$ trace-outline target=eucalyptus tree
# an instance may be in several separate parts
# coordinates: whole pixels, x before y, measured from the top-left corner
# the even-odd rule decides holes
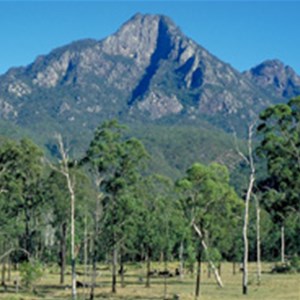
[[[61,174],[65,179],[65,183],[68,190],[70,207],[70,224],[71,252],[71,263],[72,285],[72,299],[76,300],[77,296],[76,271],[76,259],[77,255],[75,247],[75,240],[76,236],[75,225],[75,206],[76,194],[75,189],[76,183],[74,174],[72,174],[71,169],[72,166],[77,164],[77,162],[70,159],[68,151],[65,146],[62,136],[60,134],[56,134],[55,138],[56,138],[58,150],[60,156],[58,165],[54,165],[50,162],[48,162],[49,167],[55,171]]]
[[[8,188],[7,184],[3,182],[3,177],[0,181],[5,187],[5,192],[0,193],[0,244],[1,258],[0,263],[2,263],[1,285],[6,287],[5,277],[7,269],[6,267],[9,263],[8,274],[9,280],[10,276],[11,260],[12,255],[17,252],[14,251],[19,248],[18,243],[19,237],[23,234],[24,226],[23,222],[16,222],[16,213],[14,208],[11,204],[14,196],[9,192],[13,192],[12,187]]]
[[[41,187],[43,171],[42,156],[43,154],[41,150],[28,139],[23,139],[18,142],[10,141],[2,145],[0,152],[0,172],[4,172],[1,175],[2,191],[2,195],[6,200],[7,208],[19,223],[24,224],[23,236],[20,236],[20,247],[24,248],[27,252],[32,254],[36,249],[36,244],[34,243],[34,239],[38,238],[39,233],[38,218],[41,214],[41,209],[44,199]]]
[[[46,179],[44,187],[47,200],[48,209],[51,213],[51,224],[56,234],[59,245],[57,248],[55,244],[55,252],[58,247],[58,263],[60,267],[60,283],[64,284],[64,276],[66,264],[67,252],[67,235],[70,230],[70,222],[71,208],[69,199],[70,197],[68,188],[67,188],[65,176],[56,170],[52,170]],[[95,193],[89,178],[83,171],[78,168],[73,167],[70,171],[71,176],[73,177],[76,183],[75,190],[77,201],[75,209],[75,218],[77,233],[75,240],[77,246],[81,244],[83,239],[82,228],[86,225],[84,220],[87,214],[89,214],[89,209],[91,205],[91,200],[94,196]]]
[[[270,107],[261,113],[260,118],[261,122],[257,129],[261,137],[261,141],[257,152],[266,160],[268,175],[259,185],[265,194],[264,200],[264,204],[267,210],[272,216],[274,221],[281,229],[281,261],[285,262],[285,237],[284,235],[287,222],[294,225],[288,229],[294,232],[291,238],[296,246],[299,229],[300,209],[299,194],[300,178],[300,97],[293,98],[286,104],[278,104]],[[299,254],[299,248],[292,250]]]
[[[146,259],[146,287],[150,287],[150,278],[152,273],[151,268],[151,260],[163,253],[164,259],[166,264],[175,246],[179,244],[182,239],[184,228],[183,224],[184,222],[182,211],[180,211],[180,206],[175,194],[174,195],[173,183],[169,178],[156,174],[145,177],[138,187],[138,200],[136,224],[140,229],[137,233],[136,240],[137,247],[144,255]]]
[[[63,284],[65,280],[64,279],[65,269],[66,263],[67,241],[67,231],[69,223],[70,208],[70,204],[68,200],[69,196],[66,186],[65,179],[62,174],[56,171],[52,171],[49,175],[48,179],[45,184],[47,198],[48,200],[48,205],[50,205],[53,211],[52,222],[56,232],[56,235],[59,241],[59,247],[58,256],[59,260],[58,263],[60,267],[60,283]]]
[[[243,204],[233,189],[229,184],[229,173],[225,166],[214,163],[208,166],[195,163],[186,172],[186,176],[177,182],[177,186],[182,194],[182,208],[189,223],[195,234],[201,239],[198,248],[198,273],[200,265],[203,249],[214,273],[218,283],[222,288],[223,284],[215,266],[211,259],[207,241],[208,235],[210,245],[220,246],[219,241],[224,239],[231,240],[230,231],[230,227],[237,225],[235,219],[240,215]],[[196,292],[196,297],[199,297],[199,289],[200,277],[197,277]]]
[[[124,133],[125,127],[120,125],[117,121],[113,120],[103,123],[96,131],[86,155],[85,161],[91,163],[98,174],[98,187],[103,195],[102,205],[103,209],[103,215],[102,220],[104,229],[102,236],[107,240],[106,244],[112,253],[112,292],[116,294],[117,266],[118,251],[123,240],[126,239],[126,230],[128,223],[132,221],[131,217],[134,212],[135,207],[134,203],[135,199],[132,195],[131,191],[133,187],[139,180],[142,165],[147,155],[143,145],[137,139],[129,138],[125,138]]]

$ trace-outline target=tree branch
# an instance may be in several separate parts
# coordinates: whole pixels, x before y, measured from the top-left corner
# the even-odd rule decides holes
[[[12,248],[6,252],[2,255],[0,257],[0,261],[2,261],[5,257],[9,256],[12,252],[16,251],[20,251],[24,253],[30,258],[31,254],[26,250],[23,248]]]

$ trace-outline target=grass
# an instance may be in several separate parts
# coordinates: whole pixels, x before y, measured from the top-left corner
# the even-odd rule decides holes
[[[222,277],[225,287],[222,289],[217,286],[212,275],[209,279],[206,263],[202,269],[201,300],[233,300],[237,299],[266,300],[300,300],[300,278],[299,274],[270,274],[271,264],[263,264],[262,283],[258,286],[256,282],[255,264],[250,264],[249,273],[249,292],[247,296],[242,296],[241,291],[242,273],[232,274],[232,266],[229,262],[222,264]],[[145,266],[134,265],[125,267],[127,270],[125,279],[126,287],[122,289],[118,284],[118,290],[116,295],[111,294],[110,289],[110,270],[101,266],[97,280],[96,299],[119,300],[154,300],[163,299],[164,293],[164,278],[153,278],[151,284],[151,288],[145,288],[142,279],[145,272]],[[17,295],[14,290],[13,282],[7,282],[8,290],[6,293],[3,288],[0,292],[0,299],[11,300],[47,300],[70,299],[71,290],[70,287],[71,279],[69,270],[66,276],[66,284],[62,286],[58,284],[59,280],[59,271],[57,267],[52,267],[46,269],[42,278],[36,285],[36,293],[25,292],[22,288]],[[195,276],[187,273],[183,281],[175,277],[167,279],[167,298],[172,300],[175,294],[179,295],[180,300],[190,300],[194,299],[194,288]],[[84,292],[87,296],[90,289],[79,288],[77,300],[85,299]],[[153,268],[162,270],[163,266],[158,264],[154,264]],[[169,270],[175,270],[177,264],[171,264]],[[84,276],[78,276],[77,280],[84,281]],[[12,273],[12,280],[16,279],[17,273]],[[78,270],[83,273],[83,267],[79,266]]]

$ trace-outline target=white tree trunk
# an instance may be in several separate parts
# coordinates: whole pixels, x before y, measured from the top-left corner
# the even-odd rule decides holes
[[[249,213],[249,206],[252,192],[254,183],[255,181],[255,170],[252,151],[252,137],[254,124],[249,126],[248,137],[248,154],[249,159],[247,160],[250,167],[250,174],[249,183],[246,196],[245,203],[244,219],[243,232],[244,249],[243,264],[243,294],[247,294],[248,290],[248,258],[249,254],[248,235]]]
[[[68,184],[68,188],[70,193],[71,201],[71,256],[72,276],[72,300],[76,300],[77,291],[76,290],[76,266],[75,247],[75,194],[69,173],[68,172],[66,177]]]
[[[249,253],[248,238],[248,233],[249,213],[249,205],[251,194],[252,189],[254,181],[254,177],[251,173],[250,178],[250,180],[246,198],[245,205],[244,217],[243,234],[244,247],[243,266],[243,294],[247,294],[248,282],[248,257]]]
[[[71,206],[71,257],[72,277],[72,300],[76,300],[77,296],[76,285],[76,266],[75,243],[75,180],[71,178],[70,174],[69,165],[69,159],[63,143],[61,135],[56,135],[57,139],[60,153],[62,158],[60,164],[61,164],[60,169],[55,169],[65,176],[67,183],[68,190],[69,190]]]
[[[184,248],[183,241],[181,241],[180,245],[179,254],[180,264],[179,268],[180,278],[182,281],[184,277],[184,267],[183,256]]]
[[[223,288],[224,286],[221,278],[219,274],[217,269],[212,261],[209,257],[209,253],[208,248],[204,240],[203,235],[199,227],[194,223],[193,222],[193,226],[201,241],[201,243],[205,252],[207,253],[207,255],[210,266],[214,273],[215,278],[219,286]]]
[[[245,202],[243,233],[244,250],[243,259],[243,278],[242,280],[243,294],[247,294],[248,284],[248,258],[249,254],[248,235],[249,213],[249,205],[255,180],[255,169],[253,157],[252,146],[252,140],[253,130],[255,126],[255,122],[254,122],[248,126],[248,157],[243,154],[239,149],[236,142],[236,149],[238,153],[250,168],[250,173],[248,187]]]

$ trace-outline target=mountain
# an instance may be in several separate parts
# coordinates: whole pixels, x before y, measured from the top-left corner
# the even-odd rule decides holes
[[[96,126],[106,119],[116,118],[132,127],[131,134],[138,134],[152,150],[160,160],[159,165],[163,165],[173,173],[179,172],[190,163],[196,160],[208,161],[221,160],[229,165],[233,162],[231,135],[227,133],[233,126],[241,135],[246,123],[258,114],[266,106],[299,93],[299,78],[291,68],[281,66],[277,68],[277,62],[254,68],[242,74],[184,35],[178,27],[166,16],[136,14],[114,34],[100,41],[91,39],[81,40],[56,49],[46,55],[39,56],[33,63],[25,67],[13,68],[0,77],[0,116],[2,120],[31,133],[39,143],[52,150],[51,136],[57,131],[62,132],[78,152],[82,152],[86,147]],[[190,154],[182,165],[179,158],[184,149],[179,150],[178,140],[184,145],[189,144]],[[178,152],[175,160],[170,159],[172,151]]]
[[[284,63],[280,61],[275,59],[276,60],[268,60],[245,72],[244,71],[244,76],[253,82],[258,86],[263,89],[267,91],[275,97],[277,97],[282,101],[300,95],[300,77],[290,66],[284,65]]]

